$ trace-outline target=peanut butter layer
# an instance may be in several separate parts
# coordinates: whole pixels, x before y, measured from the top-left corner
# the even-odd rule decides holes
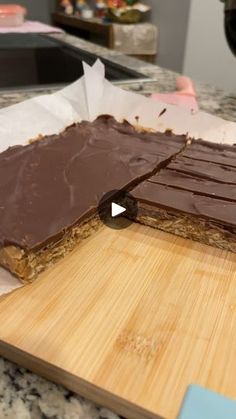
[[[24,283],[31,282],[43,271],[54,264],[58,260],[64,257],[74,249],[81,241],[97,231],[101,226],[101,220],[96,216],[92,216],[92,217],[81,222],[79,226],[74,226],[63,235],[59,240],[52,242],[52,241],[40,249],[26,251],[26,250],[12,245],[4,247],[0,249],[0,264],[20,279]]]

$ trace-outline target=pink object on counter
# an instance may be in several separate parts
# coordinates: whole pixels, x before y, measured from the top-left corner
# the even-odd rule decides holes
[[[19,5],[13,4],[7,5],[9,4],[4,4],[0,5],[0,28],[3,27],[10,27],[8,26],[14,27],[19,26],[23,24],[26,13],[27,12],[25,8]]]
[[[190,78],[183,76],[178,76],[176,82],[177,91],[172,93],[156,93],[151,96],[154,99],[156,99],[166,103],[181,106],[192,109],[192,110],[197,111],[198,109],[198,105],[196,99],[196,94],[194,86],[192,81]]]
[[[9,27],[1,27],[1,24],[0,27],[0,34],[9,33],[63,33],[63,30],[62,30],[58,28],[35,21],[25,21],[21,26]]]

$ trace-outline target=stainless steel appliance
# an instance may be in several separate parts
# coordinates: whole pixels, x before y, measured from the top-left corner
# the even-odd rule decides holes
[[[236,55],[236,0],[222,0],[225,4],[225,31],[227,40],[230,48],[232,52]]]

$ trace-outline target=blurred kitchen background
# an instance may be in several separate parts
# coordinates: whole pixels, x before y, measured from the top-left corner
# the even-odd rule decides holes
[[[224,4],[219,0],[209,0],[205,1],[193,0],[147,0],[141,2],[151,6],[151,11],[147,16],[147,20],[158,28],[158,40],[157,53],[155,59],[155,63],[161,66],[189,76],[203,82],[213,84],[230,92],[236,93],[236,58],[229,49],[224,32]],[[58,9],[58,1],[50,0],[16,0],[16,3],[20,4],[26,7],[28,11],[27,19],[34,20],[52,24],[51,14]],[[9,0],[2,0],[0,3],[13,3]],[[90,0],[88,3],[93,7],[95,0]],[[75,28],[73,32],[75,35]]]

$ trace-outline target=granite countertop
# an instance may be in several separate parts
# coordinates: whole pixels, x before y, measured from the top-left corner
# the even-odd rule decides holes
[[[128,68],[132,69],[151,77],[153,81],[144,83],[143,88],[139,83],[119,84],[120,87],[138,92],[147,95],[153,92],[170,92],[175,90],[175,83],[177,74],[173,72],[145,62],[124,55],[116,51],[105,48],[67,34],[63,33],[61,34],[55,34],[49,35],[53,38],[62,40],[72,45],[96,54],[100,56],[123,65]],[[195,81],[198,102],[200,109],[229,120],[236,121],[236,95],[225,92],[218,88]],[[37,90],[15,91],[8,93],[0,93],[0,107],[4,107],[22,101],[38,94],[51,93],[56,89],[47,89],[46,91],[42,89]]]
[[[118,419],[117,415],[104,408],[99,407],[66,389],[50,382],[0,357],[0,418],[19,419],[44,419],[48,418],[57,419]],[[93,44],[66,34],[53,34],[52,37],[62,40],[80,48],[90,51],[110,60],[140,72],[151,77],[153,81],[146,83],[142,86],[138,83],[125,84],[120,86],[126,89],[133,90],[147,95],[153,92],[170,92],[175,90],[176,73],[123,55],[119,53]],[[198,103],[201,109],[229,120],[236,121],[236,95],[227,93],[215,87],[195,82]],[[56,89],[38,89],[36,90],[12,91],[0,93],[0,107],[8,106],[29,98],[38,94],[51,93]]]

